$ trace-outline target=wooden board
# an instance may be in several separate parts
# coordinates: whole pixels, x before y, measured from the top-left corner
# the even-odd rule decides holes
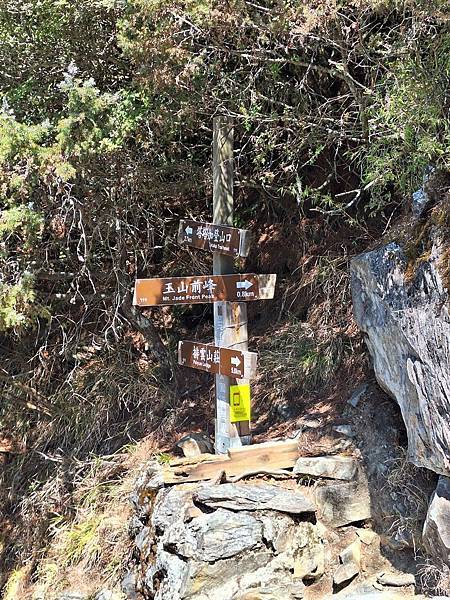
[[[164,483],[171,484],[193,482],[203,480],[216,479],[223,471],[228,476],[238,476],[244,473],[262,470],[273,470],[290,468],[294,466],[299,456],[298,441],[294,440],[271,442],[229,449],[227,455],[213,455],[205,454],[192,458],[175,459],[164,467]]]

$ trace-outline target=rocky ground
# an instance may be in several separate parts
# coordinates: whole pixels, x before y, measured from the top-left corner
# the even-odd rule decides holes
[[[233,600],[279,600],[343,598],[385,599],[427,597],[417,549],[421,535],[420,528],[426,513],[428,495],[432,492],[436,481],[428,472],[408,465],[402,446],[404,431],[395,426],[400,423],[396,405],[373,383],[367,382],[350,397],[340,421],[331,424],[312,416],[299,418],[296,435],[304,456],[300,457],[291,474],[284,477],[259,476],[232,483],[217,481],[164,487],[161,480],[161,464],[150,462],[141,474],[132,498],[135,513],[129,530],[135,542],[134,566],[125,579],[124,586],[130,598],[153,598],[157,600],[210,600],[218,598]]]

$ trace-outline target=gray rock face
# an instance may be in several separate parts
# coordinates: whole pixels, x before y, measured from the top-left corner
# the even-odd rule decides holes
[[[240,553],[262,547],[262,536],[263,528],[261,522],[252,515],[244,513],[234,513],[220,509],[213,513],[201,515],[185,526],[176,530],[174,535],[166,535],[163,540],[181,556],[187,558],[194,558],[202,561],[209,562],[232,557]]]
[[[293,469],[294,473],[334,479],[349,480],[353,479],[357,470],[357,462],[353,457],[337,456],[325,456],[321,457],[300,457],[297,461]]]
[[[310,518],[315,509],[312,503],[300,493],[269,485],[223,484],[214,485],[206,484],[199,488],[187,486],[161,489],[154,500],[150,523],[137,534],[135,542],[137,548],[152,548],[152,554],[141,553],[141,560],[145,567],[144,587],[147,595],[155,600],[215,600],[219,598],[282,598],[286,600],[295,600],[303,597],[304,580],[313,580],[324,572],[324,544],[317,526],[301,517]]]
[[[450,479],[441,476],[435,491],[430,502],[427,515],[424,526],[423,535],[424,544],[429,552],[440,559],[446,564],[450,566]]]
[[[314,513],[315,509],[314,505],[299,492],[294,492],[280,489],[275,486],[267,485],[255,485],[233,484],[203,486],[194,496],[195,500],[200,503],[210,507],[222,507],[237,511],[272,510],[291,514]]]
[[[408,454],[411,461],[418,466],[427,468],[446,476],[450,475],[450,359],[450,319],[448,309],[448,295],[438,271],[438,265],[442,257],[443,250],[436,234],[429,259],[421,263],[412,282],[408,282],[405,276],[408,261],[402,249],[394,243],[356,257],[351,263],[352,293],[355,318],[360,328],[365,332],[367,344],[372,357],[376,377],[379,383],[399,404],[408,434]]]

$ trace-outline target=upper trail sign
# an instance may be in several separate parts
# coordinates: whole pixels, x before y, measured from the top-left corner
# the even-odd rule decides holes
[[[148,306],[186,304],[210,303],[221,301],[239,302],[273,298],[274,294],[276,275],[234,274],[230,275],[219,275],[197,276],[149,279],[136,279],[133,303],[139,306]]]
[[[178,240],[179,244],[193,247],[236,257],[247,257],[250,247],[250,231],[217,224],[198,222],[190,220],[182,220],[179,225]]]

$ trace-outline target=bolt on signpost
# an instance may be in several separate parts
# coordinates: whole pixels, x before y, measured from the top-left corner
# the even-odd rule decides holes
[[[147,279],[136,279],[133,304],[143,306],[206,303],[214,303],[215,345],[189,341],[179,341],[178,364],[215,374],[216,389],[215,453],[226,453],[228,449],[250,443],[250,379],[256,372],[257,354],[248,351],[246,301],[273,298],[276,278],[275,274],[263,275],[251,273],[234,275],[234,258],[247,256],[250,243],[249,231],[232,227],[233,223],[233,128],[231,120],[217,116],[214,120],[213,145],[213,224],[182,219],[179,226],[178,243],[213,252],[213,275]]]

